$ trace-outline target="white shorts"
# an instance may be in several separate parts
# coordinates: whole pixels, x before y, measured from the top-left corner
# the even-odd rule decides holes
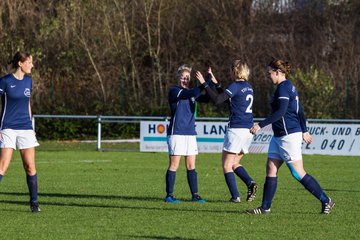
[[[169,135],[167,139],[169,156],[170,155],[174,155],[187,156],[197,155],[198,153],[198,149],[197,145],[196,136],[190,135]]]
[[[253,135],[251,134],[249,129],[245,128],[228,128],[224,138],[223,150],[232,153],[237,153],[235,154],[242,153],[246,154],[249,152],[249,148],[251,144],[253,137]]]
[[[269,159],[273,159],[282,160],[286,162],[296,161],[298,160],[302,160],[302,133],[300,132],[296,132],[298,133],[294,133],[280,137],[275,137],[273,136],[271,140],[269,145],[268,156]]]
[[[36,133],[32,130],[20,130],[6,129],[2,129],[4,130],[0,130],[0,148],[12,148],[16,151],[16,146],[20,149],[25,149],[39,146],[39,142],[38,144],[35,134]]]

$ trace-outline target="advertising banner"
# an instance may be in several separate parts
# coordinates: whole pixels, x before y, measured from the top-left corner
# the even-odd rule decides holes
[[[308,124],[308,130],[313,138],[313,143],[310,145],[303,143],[303,154],[310,154],[339,155],[360,156],[360,124],[325,124],[315,123],[313,124]],[[145,152],[167,152],[167,139],[166,130],[169,123],[165,121],[142,121],[140,128],[140,151]],[[198,148],[199,152],[216,152],[220,153],[222,150],[222,146],[227,127],[227,122],[197,122],[196,125]],[[249,149],[250,153],[266,153],[268,149],[268,145],[273,135],[270,125],[262,129],[254,136],[253,141]]]

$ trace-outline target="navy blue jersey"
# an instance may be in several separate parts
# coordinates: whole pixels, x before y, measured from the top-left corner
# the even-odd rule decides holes
[[[209,100],[201,97],[205,96],[201,94],[201,89],[198,87],[191,89],[186,89],[179,86],[174,86],[169,90],[168,99],[171,111],[171,117],[167,135],[196,135],[195,124],[195,115],[194,117],[195,109],[195,102],[205,102]]]
[[[32,80],[30,76],[25,75],[23,80],[19,80],[14,77],[12,73],[0,78],[0,92],[2,103],[1,120],[1,124],[0,129],[28,130],[33,129],[29,109],[29,100],[31,95],[32,89]]]
[[[295,87],[290,80],[285,80],[278,85],[273,95],[271,104],[272,110],[272,115],[267,118],[259,123],[260,128],[272,123],[272,128],[276,137],[282,136],[297,132],[306,132],[306,121],[300,104],[298,95],[297,91]]]
[[[224,92],[230,97],[230,105],[229,128],[248,128],[250,129],[253,125],[253,116],[252,112],[253,98],[253,89],[249,82],[245,81],[235,81],[226,88]]]

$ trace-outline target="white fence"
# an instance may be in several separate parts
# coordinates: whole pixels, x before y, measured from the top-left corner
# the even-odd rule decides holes
[[[103,150],[101,146],[102,140],[103,142],[102,135],[102,125],[106,123],[131,123],[135,124],[145,120],[152,120],[150,121],[159,120],[165,120],[168,118],[166,117],[158,117],[136,116],[110,116],[82,115],[42,115],[34,114],[32,118],[32,121],[34,130],[36,130],[36,119],[39,118],[50,118],[56,119],[54,118],[67,119],[88,119],[94,121],[94,128],[97,128],[97,138],[96,140],[97,144],[97,148],[98,152]]]

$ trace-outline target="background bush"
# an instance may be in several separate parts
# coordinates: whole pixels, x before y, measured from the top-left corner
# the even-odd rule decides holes
[[[34,114],[124,115],[169,116],[167,93],[170,86],[176,84],[175,71],[180,64],[186,63],[192,65],[194,70],[205,71],[210,64],[218,79],[226,86],[230,83],[228,67],[232,59],[246,57],[251,69],[250,81],[255,90],[254,111],[255,117],[264,117],[270,113],[269,100],[273,91],[271,81],[267,79],[265,67],[272,57],[288,60],[296,70],[293,75],[308,118],[359,118],[360,56],[359,32],[360,24],[360,2],[345,0],[326,1],[238,0],[227,1],[219,0],[141,0],[96,0],[78,1],[72,0],[56,1],[15,0],[0,2],[0,54],[1,76],[9,72],[7,63],[18,49],[29,51],[34,57],[35,68],[32,74],[34,82],[32,105]],[[79,132],[75,123],[59,123],[45,123],[55,131],[67,131],[66,137],[79,136],[90,129]],[[199,116],[228,116],[227,107],[199,106]]]

